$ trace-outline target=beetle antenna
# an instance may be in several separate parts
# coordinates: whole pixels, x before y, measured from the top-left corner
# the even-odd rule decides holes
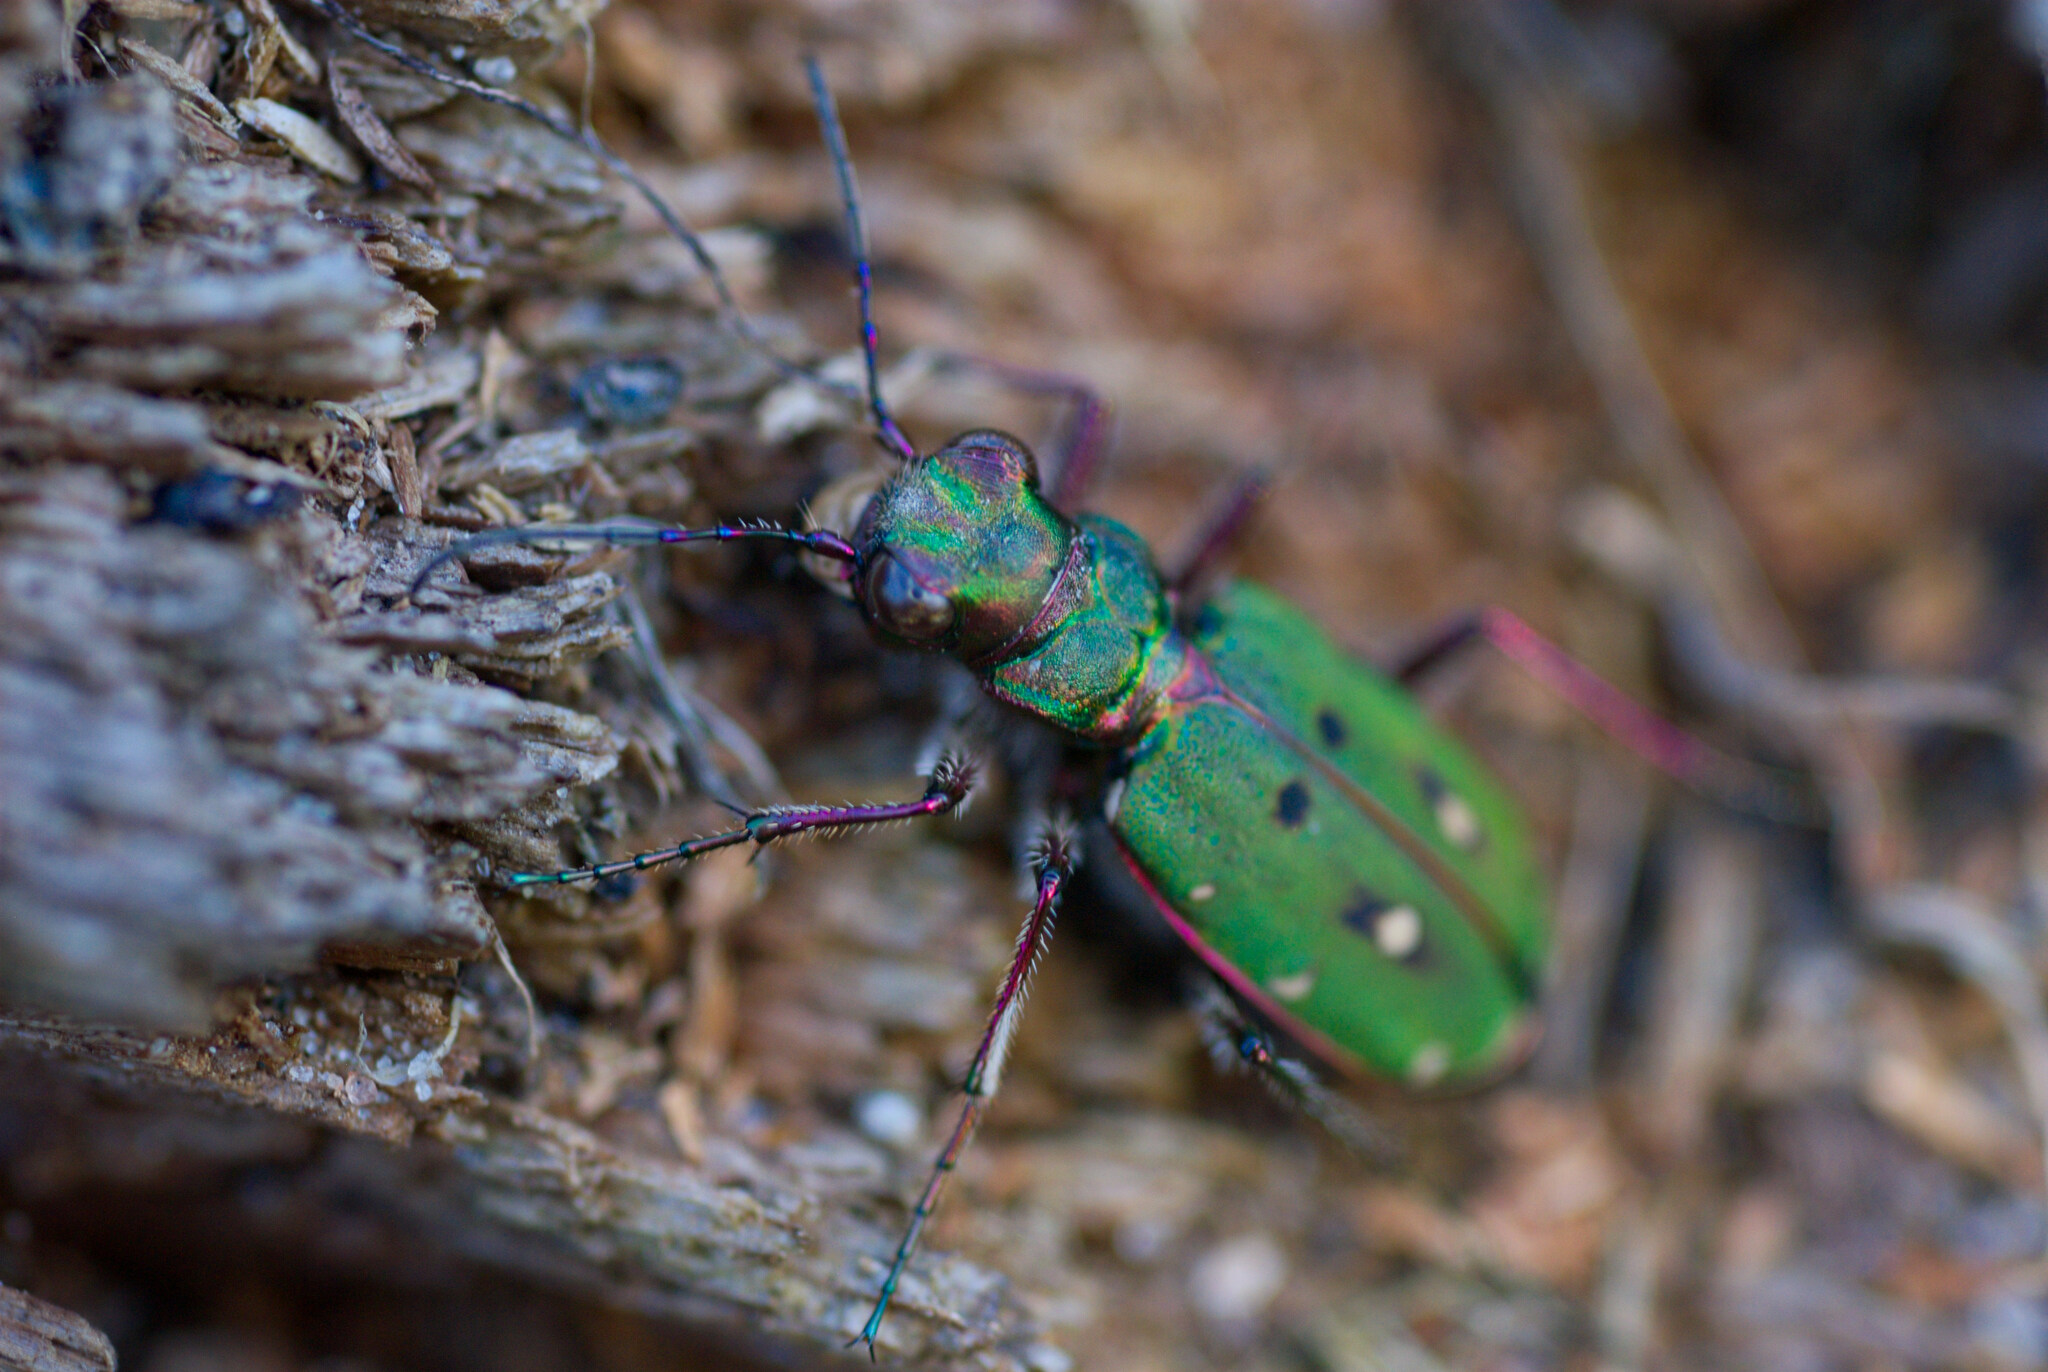
[[[836,562],[856,563],[858,552],[840,534],[827,530],[796,530],[763,522],[751,524],[741,523],[692,528],[647,524],[529,525],[489,530],[456,540],[427,559],[416,572],[408,588],[408,597],[417,597],[433,575],[443,565],[489,547],[558,541],[598,543],[611,548],[619,547],[751,540],[783,542]]]
[[[805,64],[815,110],[840,189],[848,248],[855,266],[866,373],[868,405],[881,443],[905,462],[914,461],[917,453],[888,409],[881,393],[878,358],[878,336],[872,309],[872,269],[848,144],[836,106],[816,56],[806,55]]]

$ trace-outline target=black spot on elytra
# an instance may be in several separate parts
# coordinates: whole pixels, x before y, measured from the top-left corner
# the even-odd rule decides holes
[[[1341,747],[1348,738],[1348,730],[1340,716],[1332,709],[1324,708],[1317,714],[1317,728],[1325,745],[1333,749]]]
[[[1192,629],[1195,637],[1207,639],[1217,633],[1222,625],[1221,613],[1212,602],[1202,606],[1193,619]]]
[[[1310,808],[1310,792],[1304,780],[1297,778],[1286,783],[1279,792],[1274,811],[1275,818],[1284,827],[1291,829],[1300,827],[1306,819]]]
[[[1413,775],[1417,786],[1423,797],[1433,810],[1439,805],[1448,793],[1447,785],[1439,773],[1426,764],[1415,767]]]
[[[1379,919],[1391,906],[1389,902],[1362,888],[1354,888],[1352,897],[1340,915],[1340,921],[1345,927],[1362,936],[1371,939]]]

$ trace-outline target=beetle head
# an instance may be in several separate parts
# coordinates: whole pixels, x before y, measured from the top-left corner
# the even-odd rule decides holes
[[[1006,643],[1028,626],[1041,608],[1067,554],[1073,529],[1039,494],[1036,462],[1022,442],[994,430],[968,432],[883,479],[860,475],[835,483],[820,495],[814,514],[821,526],[842,528],[859,553],[858,562],[836,574],[837,588],[855,601],[878,636],[894,644],[938,650],[969,660]]]

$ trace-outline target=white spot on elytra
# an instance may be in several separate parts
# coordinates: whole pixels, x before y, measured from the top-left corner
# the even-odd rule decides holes
[[[1471,805],[1459,794],[1446,790],[1435,799],[1434,810],[1438,826],[1449,841],[1457,847],[1469,850],[1477,844],[1480,836],[1479,820]]]
[[[1419,1048],[1411,1059],[1408,1068],[1408,1076],[1410,1083],[1418,1087],[1427,1087],[1439,1082],[1450,1067],[1451,1051],[1448,1045],[1440,1041],[1432,1041]]]
[[[1372,934],[1376,946],[1383,955],[1396,960],[1406,959],[1418,949],[1422,941],[1423,927],[1419,914],[1412,906],[1400,905],[1383,911],[1373,923]]]
[[[1216,893],[1216,886],[1212,883],[1203,883],[1191,889],[1188,894],[1189,901],[1198,903],[1205,902],[1213,898]]]
[[[1306,970],[1293,974],[1269,979],[1266,986],[1278,999],[1291,1002],[1301,1000],[1311,992],[1317,979],[1314,970]]]

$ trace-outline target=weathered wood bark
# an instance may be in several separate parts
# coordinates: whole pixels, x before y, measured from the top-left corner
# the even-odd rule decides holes
[[[112,1372],[116,1366],[114,1350],[106,1336],[76,1314],[22,1292],[0,1285],[0,1368],[7,1372]]]

